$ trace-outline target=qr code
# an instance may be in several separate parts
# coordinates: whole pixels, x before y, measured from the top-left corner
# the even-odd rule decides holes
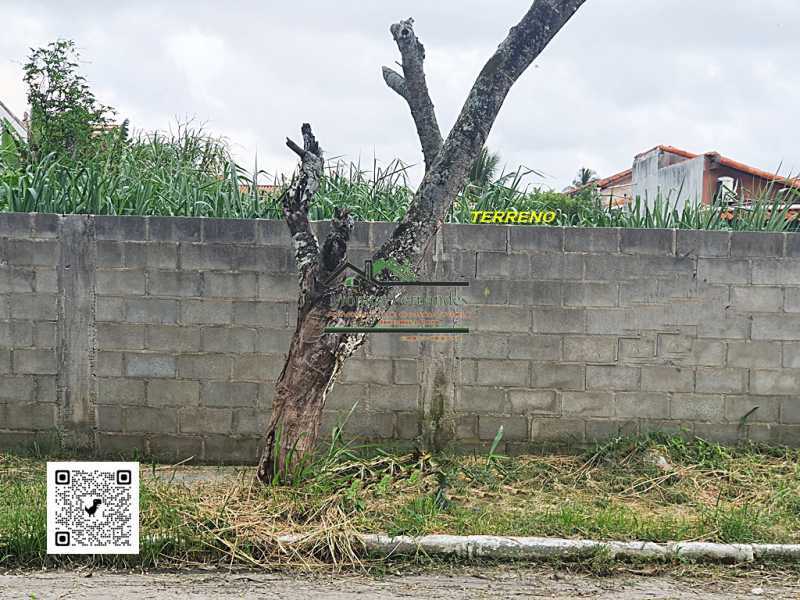
[[[139,462],[47,462],[47,554],[139,554]]]

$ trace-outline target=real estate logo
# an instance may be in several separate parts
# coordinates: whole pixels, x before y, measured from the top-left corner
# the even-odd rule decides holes
[[[360,298],[355,289],[359,280],[371,285],[377,285],[383,287],[410,286],[439,287],[451,287],[456,288],[469,286],[469,281],[419,281],[410,265],[391,258],[373,260],[369,259],[365,260],[363,270],[346,261],[323,282],[330,286],[345,271],[351,272],[344,278],[344,287],[353,291],[340,298],[340,305],[347,304],[358,306]],[[457,334],[470,332],[467,327],[446,327],[429,325],[417,327],[375,325],[367,327],[341,327],[333,326],[324,328],[325,333],[372,333]],[[465,299],[451,291],[448,295],[431,295],[415,296],[409,299],[398,299],[398,304],[430,304],[435,306],[456,305],[466,303]],[[389,277],[383,274],[388,273]]]

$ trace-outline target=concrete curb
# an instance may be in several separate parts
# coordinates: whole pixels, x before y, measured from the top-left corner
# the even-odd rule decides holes
[[[513,537],[482,535],[465,536],[431,535],[418,537],[404,536],[391,537],[379,534],[360,534],[359,539],[370,552],[385,556],[424,553],[430,555],[476,558],[531,560],[554,558],[578,558],[590,556],[600,551],[607,552],[611,558],[684,558],[702,561],[752,562],[763,559],[800,559],[800,544],[730,544],[699,542],[680,542],[658,543],[638,541],[629,542],[582,540],[540,537]],[[289,544],[302,542],[303,536],[284,536],[278,541]]]

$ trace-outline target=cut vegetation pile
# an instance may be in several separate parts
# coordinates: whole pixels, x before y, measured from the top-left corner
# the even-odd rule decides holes
[[[344,447],[335,442],[327,453],[300,475],[296,485],[263,487],[253,481],[253,468],[179,467],[142,466],[141,515],[141,554],[137,557],[106,556],[100,562],[122,566],[160,566],[210,562],[269,568],[352,567],[371,563],[355,537],[356,532],[418,535],[438,533],[576,537],[602,540],[697,541],[800,543],[800,470],[797,449],[758,446],[726,447],[696,439],[653,435],[642,438],[621,438],[583,455],[553,454],[520,457],[433,455],[423,453],[391,454],[371,448]],[[0,566],[55,566],[57,558],[45,556],[45,459],[0,454]],[[302,543],[280,543],[279,536],[297,535]]]

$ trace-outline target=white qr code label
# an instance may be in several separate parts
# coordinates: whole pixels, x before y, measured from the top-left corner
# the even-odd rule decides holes
[[[139,554],[139,462],[47,462],[47,554]]]

